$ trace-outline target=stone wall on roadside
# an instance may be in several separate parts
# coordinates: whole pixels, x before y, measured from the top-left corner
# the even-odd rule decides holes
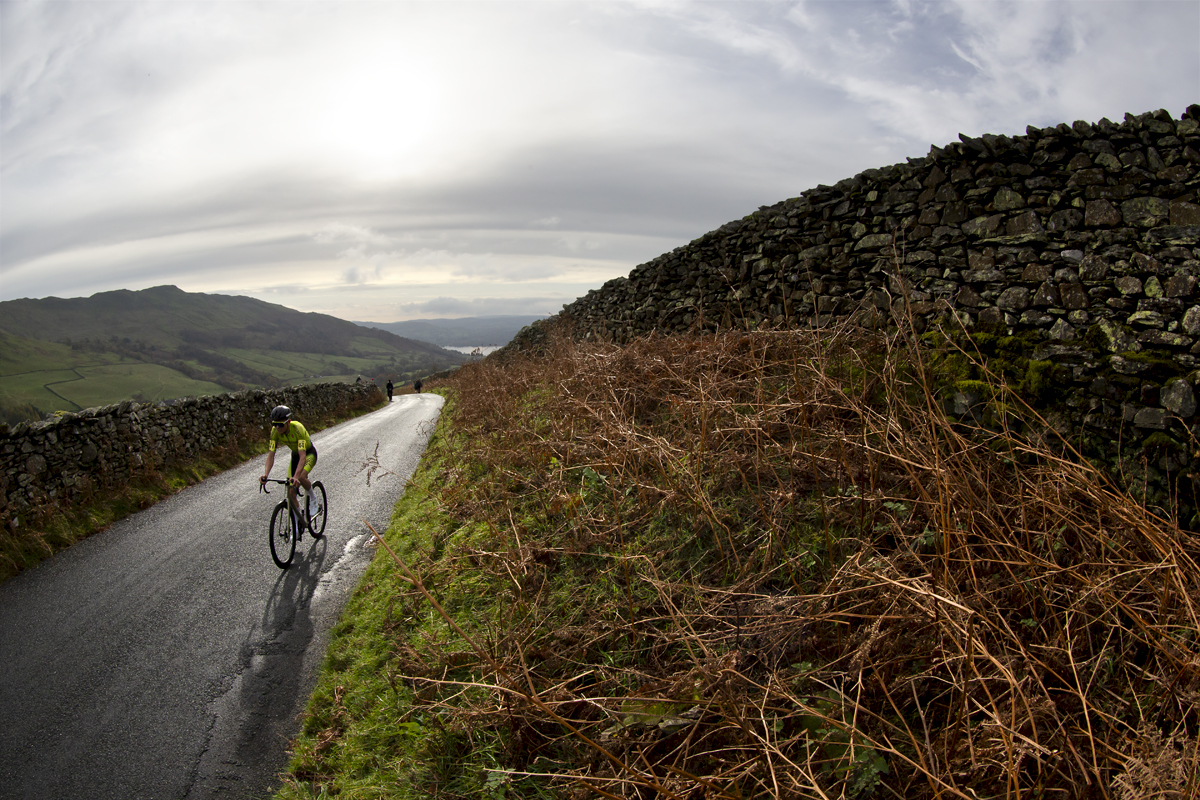
[[[0,523],[15,529],[26,518],[52,507],[81,501],[96,491],[123,486],[136,474],[187,461],[249,437],[265,439],[269,433],[269,414],[274,405],[288,405],[300,421],[326,416],[382,397],[375,384],[325,383],[197,397],[153,403],[123,402],[119,404],[56,415],[44,421],[22,423],[12,428],[0,425]]]
[[[820,186],[739,219],[638,267],[564,307],[558,317],[523,330],[507,351],[533,345],[555,321],[568,321],[576,336],[622,342],[651,333],[752,326],[815,327],[854,313],[885,323],[896,312],[915,314],[919,328],[940,320],[1025,341],[1030,360],[1057,383],[1052,423],[1146,492],[1147,501],[1172,508],[1177,493],[1192,498],[1193,453],[1200,431],[1196,414],[1197,359],[1200,349],[1200,105],[1192,105],[1177,119],[1165,111],[1045,128],[1028,127],[1025,136],[982,135],[932,149],[926,157],[862,173],[832,186]]]

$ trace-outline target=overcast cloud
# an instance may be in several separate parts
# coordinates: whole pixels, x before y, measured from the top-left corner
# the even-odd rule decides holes
[[[301,310],[382,322],[421,317],[552,312],[601,283],[730,221],[815,186],[914,157],[966,135],[1023,133],[1027,124],[1042,126],[1165,109],[1175,116],[1200,99],[1200,2],[1179,0],[1048,2],[556,2],[16,2],[0,0],[0,300],[174,284],[185,290],[250,295]]]

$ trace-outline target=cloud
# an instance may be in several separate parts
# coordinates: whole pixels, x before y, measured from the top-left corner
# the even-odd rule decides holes
[[[567,301],[560,297],[547,297],[475,298],[467,300],[455,297],[441,296],[426,301],[393,305],[388,309],[396,316],[396,320],[424,318],[517,315],[550,315],[558,312]],[[375,320],[380,321],[396,321],[392,320]]]
[[[1165,108],[1177,114],[1200,96],[1200,4],[1150,1],[1016,3],[979,0],[760,3],[670,0],[613,3],[417,2],[161,3],[0,2],[0,299],[176,284],[185,289],[268,296],[299,308],[368,316],[393,308],[416,314],[441,298],[456,298],[468,308],[569,300],[763,205],[956,141],[958,134],[1021,133],[1025,127]]]

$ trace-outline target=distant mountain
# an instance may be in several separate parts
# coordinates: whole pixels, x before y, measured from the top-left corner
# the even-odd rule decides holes
[[[24,299],[0,302],[0,411],[9,419],[57,410],[72,410],[131,398],[147,400],[318,380],[354,380],[359,376],[399,384],[467,362],[468,357],[424,341],[400,336],[384,330],[367,328],[324,314],[302,312],[247,297],[183,292],[175,286],[161,286],[139,291],[118,290],[80,298]]]
[[[386,323],[357,321],[357,325],[387,331],[397,335],[446,347],[501,346],[507,344],[522,328],[548,315],[500,315],[476,317],[423,319]]]

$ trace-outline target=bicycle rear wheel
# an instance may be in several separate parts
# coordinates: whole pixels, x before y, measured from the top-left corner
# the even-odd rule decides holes
[[[319,480],[311,483],[311,492],[318,504],[317,511],[308,517],[308,524],[309,530],[313,537],[319,539],[323,534],[327,520],[327,496],[325,488]]]
[[[289,511],[287,501],[282,501],[276,507],[272,517],[270,529],[270,547],[273,560],[281,569],[286,569],[290,564],[294,556],[296,545],[296,537],[293,530],[292,520]]]

